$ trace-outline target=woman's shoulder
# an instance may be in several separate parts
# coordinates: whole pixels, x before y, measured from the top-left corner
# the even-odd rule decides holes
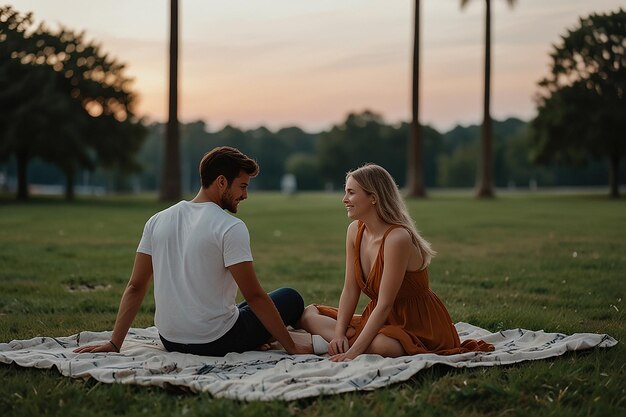
[[[387,236],[385,241],[394,244],[403,244],[412,243],[412,238],[410,233],[405,227],[399,226],[401,227],[395,227],[388,232]]]
[[[356,233],[358,230],[360,222],[358,220],[354,220],[349,224],[347,229],[347,233],[350,234],[352,233],[356,235]]]
[[[356,237],[358,233],[359,223],[356,219],[355,221],[351,222],[348,226],[346,234],[347,240],[352,244],[354,244]]]
[[[405,227],[396,227],[389,232],[385,242],[385,256],[391,255],[393,253],[401,255],[404,254],[408,257],[408,262],[409,262],[407,270],[413,270],[420,269],[423,264],[423,255],[413,241],[411,234]]]

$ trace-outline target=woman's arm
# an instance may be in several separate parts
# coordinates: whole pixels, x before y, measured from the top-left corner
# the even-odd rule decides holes
[[[334,337],[329,346],[329,354],[343,353],[349,349],[348,342],[346,336],[346,332],[357,306],[360,294],[360,289],[355,279],[354,263],[355,257],[355,242],[358,226],[358,221],[353,221],[348,228],[346,238],[346,248],[345,271],[344,286],[340,297],[337,321]]]
[[[112,336],[111,341],[102,344],[79,347],[73,351],[77,353],[92,352],[118,352],[122,345],[128,331],[142,303],[150,283],[153,274],[152,261],[152,256],[143,253],[137,252],[131,277],[123,294],[116,319]]]
[[[398,228],[391,231],[387,237],[385,242],[384,253],[384,268],[381,281],[377,303],[363,330],[355,342],[345,354],[333,360],[345,360],[352,359],[365,352],[384,324],[387,319],[403,281],[413,246],[410,236],[406,230]]]

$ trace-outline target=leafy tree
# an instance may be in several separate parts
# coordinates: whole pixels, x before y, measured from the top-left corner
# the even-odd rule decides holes
[[[538,98],[538,115],[532,123],[535,161],[546,163],[554,160],[571,164],[583,164],[593,158],[606,157],[609,163],[609,174],[610,196],[619,197],[619,161],[626,153],[626,145],[624,134],[626,130],[626,12],[622,9],[609,14],[594,14],[580,19],[579,25],[562,36],[561,41],[552,51],[552,68],[550,74],[540,82],[540,94]]]
[[[263,126],[246,132],[252,145],[252,150],[249,155],[256,159],[260,167],[259,175],[254,182],[255,187],[268,190],[276,190],[280,189],[281,178],[285,172],[285,162],[289,155],[289,146],[276,135]]]
[[[315,154],[315,144],[318,134],[308,133],[295,126],[282,128],[275,133],[289,148],[289,153],[296,153]]]
[[[162,176],[160,198],[163,201],[169,201],[180,200],[181,196],[181,184],[179,124],[178,119],[178,0],[170,0],[170,32],[169,55],[169,87],[168,110],[168,121],[166,126],[164,167]]]
[[[402,187],[406,183],[407,163],[406,152],[409,134],[409,123],[403,123],[397,126],[390,126],[385,124],[381,116],[369,111],[358,114],[349,114],[344,123],[334,126],[330,131],[321,133],[318,142],[318,154],[320,171],[325,181],[332,183],[334,187],[342,187],[346,172],[368,162],[376,163],[385,167]],[[424,158],[427,162],[423,168],[434,185],[436,174],[436,155],[441,149],[441,135],[433,129],[427,126],[421,126],[420,133],[423,142]]]
[[[381,115],[368,111],[358,114],[350,113],[344,123],[332,127],[330,131],[321,134],[318,144],[318,153],[320,169],[326,181],[333,184],[333,187],[342,187],[346,172],[368,162],[377,162],[377,149],[383,135],[383,121]]]
[[[94,169],[96,164],[123,172],[129,172],[138,168],[134,156],[143,141],[144,128],[134,117],[132,109],[134,97],[129,88],[130,80],[123,75],[124,66],[100,51],[99,45],[84,40],[84,35],[64,28],[52,32],[43,24],[33,29],[31,14],[23,15],[8,6],[0,8],[0,104],[2,108],[0,119],[2,138],[0,142],[0,159],[6,159],[10,154],[15,154],[18,167],[18,198],[27,198],[27,164],[34,156],[57,165],[66,175],[66,197],[73,198],[73,177],[80,168]]]
[[[296,177],[298,190],[318,190],[322,188],[323,184],[320,176],[318,160],[314,155],[302,153],[296,153],[289,156],[285,163],[285,171],[292,174]]]
[[[480,175],[478,177],[477,197],[483,198],[493,197],[494,193],[493,177],[492,136],[492,121],[490,113],[491,79],[491,0],[485,0],[485,50],[484,73],[483,121],[482,129],[481,156],[480,162],[478,166]],[[471,0],[461,0],[461,7],[465,7]],[[506,0],[511,7],[516,3],[516,0]]]
[[[493,120],[493,130],[494,146],[493,150],[494,182],[499,188],[511,184],[528,184],[531,179],[539,181],[544,185],[553,182],[553,178],[545,176],[545,169],[540,169],[531,165],[529,158],[530,150],[530,144],[528,140],[528,124],[516,118],[510,118],[503,121]],[[466,187],[475,184],[476,169],[473,173],[468,168],[471,160],[475,162],[480,152],[481,127],[476,124],[465,127],[458,126],[443,135],[442,154],[439,158],[439,185],[450,187]]]
[[[11,154],[15,154],[17,162],[18,194],[18,199],[26,199],[28,194],[27,185],[27,163],[29,159],[36,155],[37,143],[42,140],[39,134],[32,135],[32,132],[24,130],[23,127],[30,129],[43,120],[43,115],[36,111],[47,107],[39,101],[50,94],[39,94],[41,87],[48,93],[51,86],[50,81],[54,81],[50,76],[50,72],[40,67],[23,65],[15,51],[26,50],[35,46],[29,41],[27,30],[32,26],[32,14],[23,15],[14,10],[9,6],[2,6],[0,10],[0,130],[0,160],[6,160]],[[34,98],[23,104],[23,96]]]
[[[211,144],[211,136],[207,130],[207,125],[201,120],[200,120],[181,125],[181,157],[182,189],[183,193],[196,193],[200,186],[200,181],[198,169],[201,160],[205,153],[214,147]],[[161,134],[159,137],[161,143],[163,135]]]
[[[474,143],[469,145],[462,145],[456,148],[451,155],[441,155],[439,158],[439,171],[438,173],[440,185],[447,187],[470,187],[474,184],[475,168],[475,162],[478,151]]]
[[[234,126],[227,125],[220,131],[213,134],[216,146],[230,146],[238,149],[242,152],[248,155],[253,151],[251,139],[244,131]]]

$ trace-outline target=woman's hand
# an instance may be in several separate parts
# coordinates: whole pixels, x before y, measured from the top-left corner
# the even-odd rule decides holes
[[[330,342],[328,348],[328,352],[331,356],[346,353],[349,349],[348,338],[344,335],[343,337],[335,338]]]
[[[105,343],[80,347],[72,351],[75,353],[95,353],[108,352],[119,353],[116,347],[115,348],[111,342],[105,342]]]
[[[348,350],[347,352],[334,355],[329,358],[333,362],[339,362],[350,361],[360,355],[352,350]]]

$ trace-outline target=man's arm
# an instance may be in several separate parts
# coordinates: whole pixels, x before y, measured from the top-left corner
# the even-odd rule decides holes
[[[143,253],[137,252],[131,277],[128,283],[121,300],[111,340],[112,341],[101,344],[79,347],[73,351],[77,353],[92,352],[113,352],[118,351],[121,347],[128,331],[142,303],[150,283],[153,273],[151,256]]]
[[[243,296],[254,313],[268,331],[285,349],[290,354],[303,354],[312,353],[312,347],[294,343],[279,314],[273,302],[261,286],[256,276],[252,262],[242,262],[228,267]]]

